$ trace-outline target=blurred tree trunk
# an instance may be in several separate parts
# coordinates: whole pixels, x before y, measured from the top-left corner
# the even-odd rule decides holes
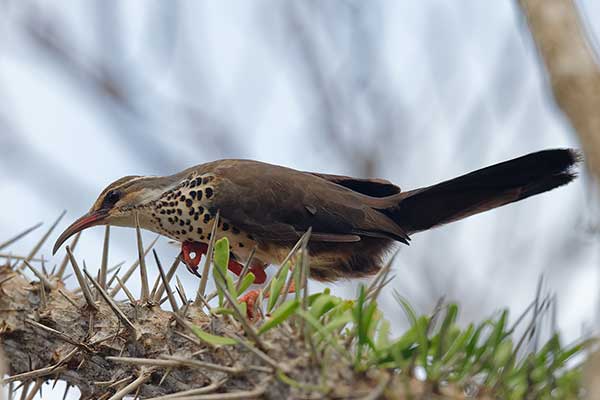
[[[572,0],[519,0],[520,5],[526,17],[533,38],[537,46],[548,76],[556,102],[570,122],[581,143],[589,170],[596,177],[600,176],[600,68],[581,21],[577,8]]]
[[[578,11],[573,0],[519,0],[520,5],[526,17],[533,38],[537,46],[548,76],[556,102],[572,125],[583,149],[587,166],[596,181],[600,175],[600,70],[595,53],[588,39]],[[600,352],[591,356],[584,369],[584,383],[588,391],[587,398],[591,400],[600,399],[600,386],[598,378],[600,367]]]

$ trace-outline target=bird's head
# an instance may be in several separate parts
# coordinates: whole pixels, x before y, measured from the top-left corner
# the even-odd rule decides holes
[[[71,224],[58,238],[53,249],[53,255],[67,239],[79,232],[90,227],[100,225],[112,225],[130,227],[135,227],[135,214],[151,204],[161,196],[168,187],[170,183],[168,179],[159,177],[126,176],[112,183],[105,188],[94,203],[89,212],[84,215]]]

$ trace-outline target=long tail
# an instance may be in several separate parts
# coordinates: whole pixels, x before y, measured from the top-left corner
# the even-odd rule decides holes
[[[382,211],[390,217],[409,234],[422,231],[530,197],[553,189],[571,182],[577,176],[573,169],[580,159],[578,152],[570,149],[556,149],[537,152],[481,169],[459,177],[428,187],[418,189],[396,195],[402,198],[397,205]]]

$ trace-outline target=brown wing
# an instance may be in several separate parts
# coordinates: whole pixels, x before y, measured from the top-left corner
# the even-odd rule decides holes
[[[346,186],[335,183],[317,174],[306,173],[283,167],[253,161],[239,160],[226,160],[220,162],[213,170],[218,179],[212,205],[213,211],[220,210],[221,215],[235,225],[254,235],[259,239],[274,241],[295,241],[311,226],[313,231],[312,240],[334,242],[352,242],[360,240],[360,236],[382,237],[403,241],[409,240],[407,234],[387,216],[369,206],[369,197]],[[381,183],[382,187],[392,190],[390,183]],[[348,182],[347,177],[337,177]]]
[[[401,192],[401,188],[394,184],[384,179],[372,178],[362,179],[364,178],[355,178],[346,176],[316,173],[312,172],[305,172],[329,181],[365,195],[373,197],[384,197],[393,195]]]

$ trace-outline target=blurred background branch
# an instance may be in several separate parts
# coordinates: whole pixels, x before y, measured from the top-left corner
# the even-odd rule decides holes
[[[68,7],[39,0],[4,0],[0,4],[0,176],[3,183],[2,207],[10,212],[0,213],[0,238],[7,238],[39,221],[49,221],[66,207],[71,218],[82,214],[105,185],[120,176],[134,174],[167,174],[217,158],[252,158],[305,170],[390,179],[406,190],[430,184],[499,161],[544,148],[578,146],[577,131],[591,167],[600,164],[589,149],[598,129],[598,77],[590,46],[600,27],[600,2],[580,0],[579,13],[586,18],[587,41],[581,38],[582,28],[570,25],[576,11],[554,11],[567,1],[448,2],[437,0],[314,1],[204,2],[175,1],[121,2],[114,0],[71,2]],[[579,336],[583,322],[590,321],[598,291],[595,236],[585,229],[589,217],[583,210],[585,188],[580,179],[575,185],[447,227],[416,235],[410,247],[399,250],[393,285],[423,313],[432,309],[440,297],[461,302],[463,322],[486,316],[502,305],[520,313],[535,295],[539,275],[544,274],[547,289],[556,292],[559,325],[568,337]],[[552,42],[540,46],[540,55],[555,58],[560,80],[550,79],[565,113],[586,114],[591,120],[567,124],[550,97],[520,4],[526,8],[536,41],[539,27]],[[112,232],[111,264],[134,256],[133,231],[115,228]],[[90,270],[101,261],[97,245],[103,232],[92,230],[83,235],[77,251],[86,256]],[[353,296],[357,283],[342,283],[333,288],[338,295]],[[194,289],[197,283],[182,273],[182,281]],[[174,253],[178,250],[163,243],[161,251]],[[390,292],[382,295],[396,311]],[[396,329],[405,323],[401,318],[392,318]],[[570,30],[568,35],[557,35],[563,25]],[[572,63],[573,57],[584,57],[589,61]]]
[[[545,67],[555,100],[573,127],[582,145],[588,167],[596,178],[600,176],[600,101],[600,71],[597,55],[594,51],[593,45],[587,37],[585,26],[581,20],[579,12],[573,0],[554,0],[550,1],[532,0],[519,0]]]
[[[595,179],[594,186],[597,190],[597,179],[600,175],[600,68],[593,44],[587,36],[590,28],[583,23],[581,14],[573,0],[554,0],[550,1],[530,0],[519,0],[542,61],[556,102],[572,126],[580,141],[587,167]],[[584,382],[589,400],[600,399],[600,389],[598,378],[600,372],[599,353],[594,353],[585,364]],[[591,209],[597,211],[598,206],[593,203]],[[597,194],[592,197],[595,204],[598,199]],[[600,302],[596,312],[600,310]]]

